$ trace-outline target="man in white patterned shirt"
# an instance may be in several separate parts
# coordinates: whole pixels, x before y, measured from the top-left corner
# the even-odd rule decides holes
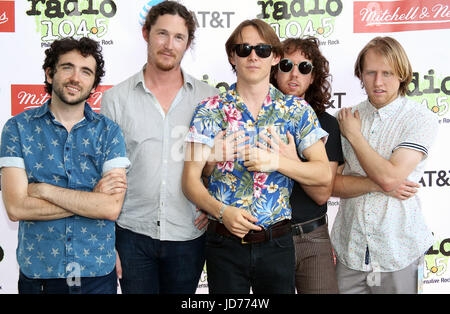
[[[353,108],[344,108],[338,113],[345,162],[336,178],[333,195],[341,198],[340,206],[332,231],[332,241],[337,257],[337,274],[340,293],[417,293],[418,271],[422,266],[424,254],[433,243],[432,234],[426,225],[422,215],[420,202],[416,193],[415,184],[422,176],[425,160],[431,145],[437,134],[438,122],[434,114],[423,106],[404,97],[412,77],[412,69],[404,49],[395,39],[388,37],[377,37],[370,41],[361,51],[355,64],[355,74],[361,81],[369,98]]]

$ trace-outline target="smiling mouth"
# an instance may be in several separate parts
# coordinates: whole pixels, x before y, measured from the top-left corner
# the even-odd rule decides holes
[[[66,88],[67,88],[69,92],[74,93],[78,93],[81,89],[76,87],[70,86],[66,86]]]

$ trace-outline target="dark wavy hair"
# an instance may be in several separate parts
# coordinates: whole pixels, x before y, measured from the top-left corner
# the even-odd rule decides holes
[[[104,68],[104,60],[102,54],[102,49],[99,43],[89,38],[83,37],[78,40],[71,37],[53,41],[52,45],[45,52],[46,57],[43,66],[44,72],[50,67],[49,75],[52,79],[56,70],[56,66],[60,56],[76,49],[84,57],[92,56],[96,61],[96,65],[95,78],[93,88],[97,87],[105,73]],[[52,86],[45,77],[45,89],[47,93],[52,94]]]
[[[178,15],[185,20],[186,26],[188,30],[188,39],[187,48],[191,45],[195,37],[196,23],[192,13],[183,5],[177,2],[173,1],[163,1],[157,5],[152,7],[147,15],[143,28],[149,33],[151,28],[156,22],[159,16],[167,14],[174,15]]]
[[[298,50],[302,52],[306,58],[311,60],[314,67],[312,74],[314,78],[313,83],[310,85],[305,94],[305,100],[309,103],[318,116],[319,115],[326,111],[325,106],[329,101],[331,97],[331,76],[329,72],[329,62],[322,54],[319,48],[319,40],[314,37],[310,36],[303,38],[288,38],[282,42],[282,49],[284,54],[291,54]],[[275,77],[276,71],[279,71],[277,66],[271,74],[271,83],[278,88],[278,85]]]

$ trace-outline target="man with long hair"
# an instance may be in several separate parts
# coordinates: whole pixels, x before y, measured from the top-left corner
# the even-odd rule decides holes
[[[433,237],[425,222],[421,209],[420,201],[412,186],[405,185],[405,180],[416,182],[420,180],[430,148],[437,134],[438,124],[436,116],[424,106],[405,97],[408,86],[412,78],[412,68],[405,51],[398,41],[390,37],[375,37],[361,50],[355,63],[354,73],[360,80],[367,94],[368,98],[353,108],[344,108],[337,114],[340,126],[345,164],[339,167],[334,186],[333,195],[341,197],[339,210],[334,223],[331,238],[337,257],[337,276],[340,293],[418,293],[418,272],[423,265],[424,254],[433,243]]]

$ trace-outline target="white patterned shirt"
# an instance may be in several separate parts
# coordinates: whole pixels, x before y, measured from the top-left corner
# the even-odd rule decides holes
[[[332,228],[331,238],[338,260],[349,268],[361,271],[371,271],[390,272],[403,269],[425,253],[433,243],[433,237],[426,225],[423,217],[419,198],[417,194],[406,200],[402,201],[379,192],[375,192],[352,198],[341,199],[339,210]],[[437,135],[438,125],[437,117],[426,107],[404,97],[399,97],[393,102],[378,110],[367,100],[354,107],[352,111],[359,110],[362,123],[361,132],[372,148],[385,159],[389,160],[394,151],[399,148],[407,148],[419,151],[424,154],[422,159],[407,179],[411,181],[418,182],[422,176],[427,155],[431,145]],[[347,138],[341,137],[345,163],[342,175],[367,176],[361,166]],[[369,253],[367,257],[367,248]]]

